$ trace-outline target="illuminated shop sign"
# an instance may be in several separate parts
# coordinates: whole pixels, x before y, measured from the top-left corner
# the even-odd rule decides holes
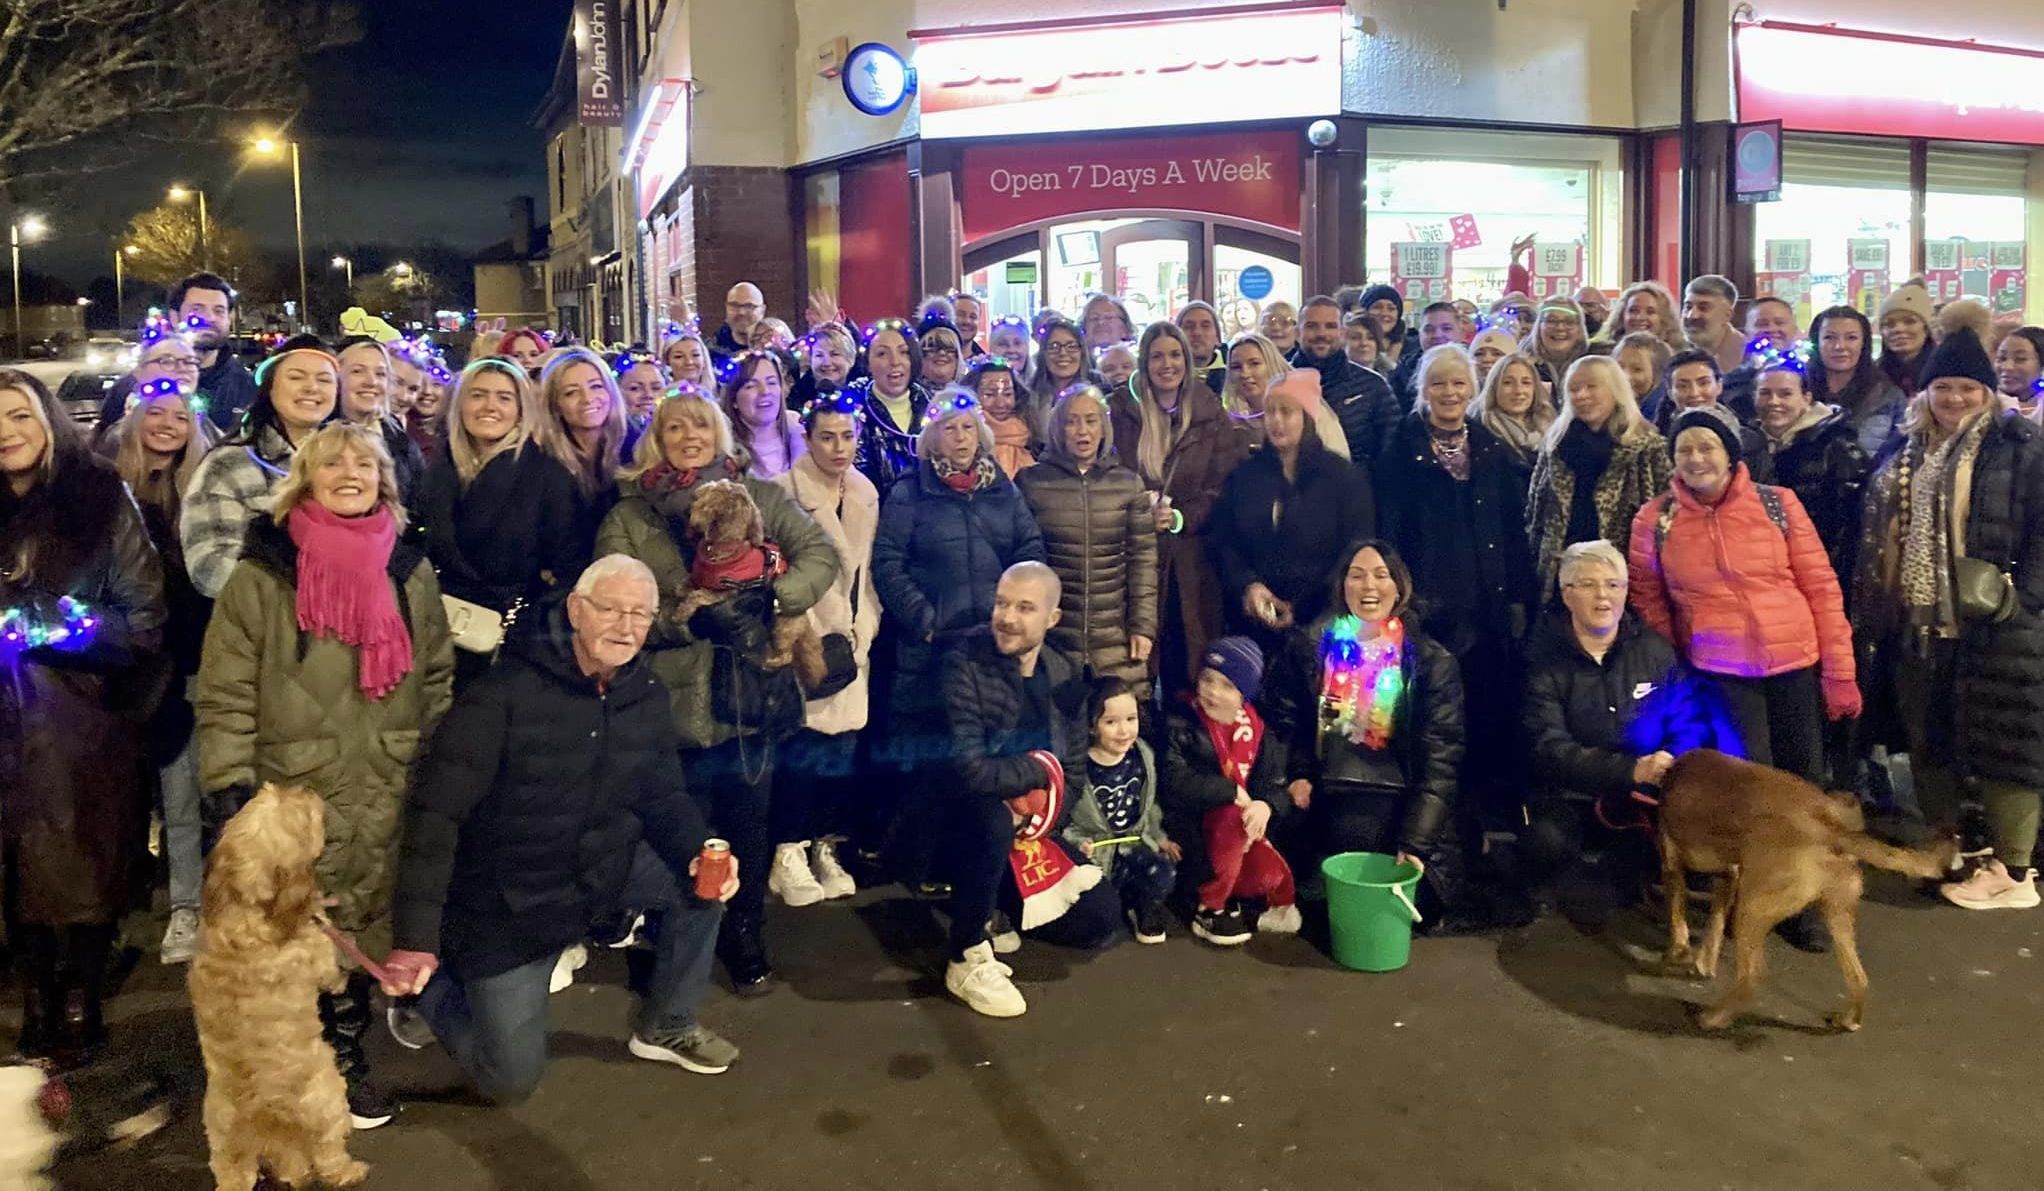
[[[1762,22],[1741,25],[1736,32],[1739,114],[1741,121],[1779,120],[1790,130],[2044,145],[2044,53],[1830,27]]]
[[[921,136],[933,139],[1316,117],[1340,112],[1343,10],[1331,6],[1042,28],[1008,26],[912,33],[921,94]]]
[[[1297,232],[1300,220],[1301,161],[1299,137],[1283,131],[1158,138],[1117,137],[1075,142],[1062,140],[967,146],[962,153],[960,193],[964,235],[967,242],[1028,223],[1088,213],[1131,209],[1211,213]]]

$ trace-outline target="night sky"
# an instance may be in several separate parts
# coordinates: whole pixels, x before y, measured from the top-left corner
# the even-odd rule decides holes
[[[550,84],[567,27],[572,0],[361,0],[367,33],[361,43],[314,57],[304,67],[311,93],[293,133],[301,140],[308,268],[325,269],[336,244],[406,244],[437,239],[468,250],[507,238],[506,201],[521,194],[535,197],[539,220],[546,219],[543,137],[528,124]],[[266,247],[289,254],[294,248],[289,167],[244,163],[235,145],[158,146],[136,164],[86,177],[52,195],[44,205],[56,235],[25,253],[26,269],[53,273],[76,287],[111,272],[111,244],[128,217],[155,204],[172,181],[205,187],[211,218],[238,223]]]

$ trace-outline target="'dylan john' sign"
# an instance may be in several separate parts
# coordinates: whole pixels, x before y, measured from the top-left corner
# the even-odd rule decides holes
[[[1231,217],[1296,232],[1299,225],[1300,161],[1297,139],[1288,133],[967,147],[963,153],[961,196],[966,241],[1041,220],[1114,210],[1154,210]]]

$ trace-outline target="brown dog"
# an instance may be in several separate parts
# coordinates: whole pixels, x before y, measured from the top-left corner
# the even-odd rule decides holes
[[[315,922],[322,903],[312,869],[324,846],[324,803],[311,791],[267,785],[227,823],[207,863],[202,894],[201,941],[187,977],[207,1076],[203,1114],[214,1177],[221,1191],[247,1191],[264,1167],[274,1179],[298,1188],[317,1181],[336,1187],[361,1183],[369,1168],[349,1156],[346,1146],[351,1127],[344,1084],[317,1015],[317,994],[344,987],[333,944]]]
[[[762,514],[745,485],[735,481],[716,481],[702,485],[688,508],[686,532],[693,555],[690,590],[680,599],[679,616],[684,623],[700,609],[722,601],[745,589],[765,586],[771,600],[771,582],[787,569],[778,545],[766,541]],[[780,669],[793,663],[804,691],[820,686],[829,673],[820,636],[806,616],[774,613],[771,650],[764,664],[767,669]]]
[[[1861,863],[1925,879],[1943,876],[1957,851],[1954,841],[1924,852],[1894,848],[1865,835],[1863,815],[1849,795],[1830,795],[1792,774],[1700,749],[1680,757],[1663,780],[1659,843],[1665,888],[1670,891],[1668,967],[1714,977],[1729,914],[1735,916],[1735,981],[1721,1000],[1698,1017],[1705,1029],[1723,1028],[1749,1003],[1764,972],[1764,945],[1776,924],[1814,904],[1819,906],[1833,942],[1848,991],[1848,1005],[1829,1019],[1834,1028],[1850,1031],[1860,1028],[1868,984],[1855,944],[1856,909],[1862,892]],[[1701,950],[1692,952],[1682,890],[1689,871],[1717,876]]]

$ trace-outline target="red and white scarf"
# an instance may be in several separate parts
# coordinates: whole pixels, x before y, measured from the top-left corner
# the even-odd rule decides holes
[[[1193,707],[1208,733],[1219,760],[1222,774],[1240,788],[1248,788],[1250,774],[1259,755],[1265,725],[1256,709],[1245,700],[1234,721],[1225,723],[1211,718],[1194,697]]]

